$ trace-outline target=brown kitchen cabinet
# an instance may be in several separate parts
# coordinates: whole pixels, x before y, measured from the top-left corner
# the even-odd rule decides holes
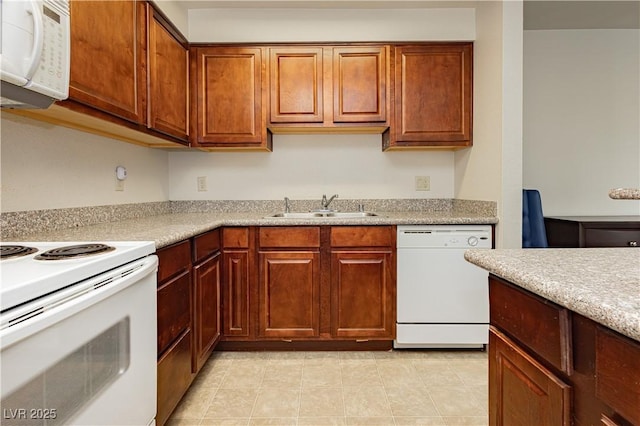
[[[489,336],[490,377],[489,407],[491,425],[554,425],[571,426],[571,388],[507,337],[495,328],[491,326]]]
[[[493,426],[514,424],[575,425],[610,425],[629,426],[640,423],[640,343],[620,334],[589,319],[495,276],[490,275],[489,398],[489,424]]]
[[[194,146],[205,148],[221,148],[271,150],[271,135],[266,126],[266,72],[265,47],[227,47],[214,46],[192,48],[193,81],[192,86],[195,97],[194,113],[195,117]]]
[[[393,228],[388,226],[372,226],[356,227],[343,226],[331,228],[331,331],[333,336],[337,338],[376,339],[393,339],[395,335],[395,266],[394,255],[395,241]]]
[[[242,340],[253,339],[255,334],[250,326],[250,284],[255,267],[253,267],[254,233],[253,229],[248,227],[225,227],[222,231],[222,242],[223,250],[222,259],[223,263],[222,296],[223,340],[232,340],[237,339]]]
[[[270,123],[322,123],[324,119],[323,85],[323,47],[304,47],[292,47],[270,48]]]
[[[146,16],[145,3],[140,1],[71,1],[70,5],[71,39],[71,60],[69,94],[70,99],[132,122],[145,124],[146,120]]]
[[[149,85],[148,106],[148,127],[158,131],[175,137],[187,143],[189,135],[189,54],[187,42],[171,25],[168,21],[149,4],[147,4],[147,11],[148,81]]]
[[[188,145],[189,101],[188,81],[189,73],[185,58],[187,41],[151,2],[138,0],[126,1],[96,0],[96,1],[70,1],[70,43],[71,47],[69,93],[67,100],[57,102],[48,109],[32,110],[13,110],[12,113],[47,122],[144,146],[168,148],[178,148]]]
[[[470,41],[458,43],[430,43],[411,45],[395,45],[393,49],[395,111],[390,129],[383,134],[383,149],[435,147],[453,149],[472,147],[473,67],[473,45]]]
[[[259,275],[258,338],[304,338],[320,337],[320,227],[261,227],[259,231]]]
[[[194,374],[199,371],[212,353],[216,343],[220,340],[221,334],[220,305],[220,294],[221,272],[220,262],[221,254],[220,229],[216,230],[194,237],[193,268],[193,282],[194,304],[193,314],[194,354],[192,367]]]
[[[640,247],[640,216],[560,216],[556,217],[545,217],[545,228],[549,247],[568,248],[601,247]]]
[[[269,85],[270,101],[269,126],[276,131],[284,131],[304,127],[320,129],[332,129],[337,130],[357,124],[361,127],[373,126],[378,130],[386,128],[389,97],[389,72],[388,53],[389,49],[388,45],[348,46],[303,46],[273,47],[269,48]]]
[[[192,366],[193,339],[192,316],[191,253],[191,242],[187,240],[157,251],[159,262],[157,279],[158,283],[157,302],[158,363],[157,370],[157,410],[156,421],[158,425],[163,425],[167,420],[193,381]]]

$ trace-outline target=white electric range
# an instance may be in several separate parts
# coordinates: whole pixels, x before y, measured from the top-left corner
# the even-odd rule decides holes
[[[1,390],[2,424],[48,424],[106,425],[123,424],[149,425],[155,423],[156,403],[156,281],[157,261],[154,242],[109,241],[103,242],[0,242],[0,360],[2,364]]]

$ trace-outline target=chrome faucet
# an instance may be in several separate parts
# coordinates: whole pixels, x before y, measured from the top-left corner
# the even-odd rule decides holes
[[[325,210],[329,210],[329,206],[332,201],[336,198],[338,198],[338,194],[336,194],[332,196],[327,200],[327,199],[326,195],[323,194],[321,203],[322,205],[322,209]]]
[[[288,197],[284,197],[285,206],[284,211],[286,213],[290,213],[290,199]]]

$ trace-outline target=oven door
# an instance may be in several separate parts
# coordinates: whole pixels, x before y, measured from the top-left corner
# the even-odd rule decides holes
[[[157,257],[153,255],[128,264],[68,288],[58,293],[73,293],[75,287],[83,289],[60,299],[56,294],[45,297],[40,309],[34,302],[19,308],[25,313],[13,319],[13,324],[4,327],[0,333],[1,391],[1,424],[6,425],[144,425],[153,424],[156,411],[156,283]],[[3,313],[6,319],[12,312]]]

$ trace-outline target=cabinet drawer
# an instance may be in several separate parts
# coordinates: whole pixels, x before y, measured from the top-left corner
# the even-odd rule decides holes
[[[335,226],[331,228],[331,247],[387,247],[395,245],[395,229],[391,226]]]
[[[194,237],[194,245],[193,262],[194,264],[206,258],[212,254],[220,250],[220,230],[216,229]]]
[[[320,227],[261,227],[259,231],[260,245],[261,248],[281,248],[285,247],[290,248],[314,248],[320,246]]]
[[[596,331],[596,396],[633,424],[640,424],[640,344],[631,340],[598,327]]]
[[[555,367],[569,375],[572,371],[572,353],[569,314],[567,310],[550,302],[528,293],[494,277],[490,277],[490,323],[530,348],[534,352]]]
[[[640,229],[598,229],[593,228],[589,229],[585,229],[585,247],[640,247]]]
[[[188,270],[191,264],[191,245],[189,239],[157,251],[158,259],[159,257],[158,276],[157,274],[158,285],[160,285],[169,278],[176,275],[182,271]]]
[[[192,381],[191,368],[191,347],[192,335],[190,330],[186,331],[158,362],[157,371],[157,411],[156,420],[158,425],[163,425],[176,407],[189,387]]]
[[[224,228],[222,231],[222,244],[224,248],[249,248],[249,228],[231,228]]]
[[[158,336],[157,349],[159,355],[186,329],[190,327],[191,320],[190,287],[190,272],[185,274],[171,281],[159,289],[157,293],[157,330]]]

